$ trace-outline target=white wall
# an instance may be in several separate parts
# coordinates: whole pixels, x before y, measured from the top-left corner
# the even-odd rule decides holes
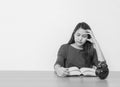
[[[57,56],[57,52],[61,44],[67,43],[70,38],[71,34],[75,27],[78,22],[86,21],[91,27],[98,41],[106,59],[110,68],[110,70],[115,71],[120,70],[120,62],[119,64],[120,59],[119,57],[120,41],[119,36],[120,38],[120,23],[120,1],[118,0],[1,0],[0,3],[0,70],[53,70],[53,66],[56,60]]]

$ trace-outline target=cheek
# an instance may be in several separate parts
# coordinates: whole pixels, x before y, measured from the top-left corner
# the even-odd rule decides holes
[[[84,37],[83,42],[86,42],[87,40],[87,38],[85,38]]]
[[[76,36],[74,36],[74,40],[77,40],[79,38]]]

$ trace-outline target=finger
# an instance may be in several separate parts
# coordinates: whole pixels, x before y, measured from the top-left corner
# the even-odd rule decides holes
[[[66,68],[65,67],[63,71],[67,73],[70,71]]]
[[[87,34],[91,36],[93,35],[91,34],[93,33],[89,32],[84,33]]]
[[[90,39],[87,39],[87,41],[92,42],[94,42]]]
[[[86,33],[93,35],[93,31],[91,30],[86,30]]]
[[[70,74],[69,73],[69,71],[67,70],[62,72],[66,75]]]
[[[68,75],[69,72],[68,71],[66,68],[63,68],[61,69],[63,74],[66,75]]]
[[[69,68],[66,68],[65,71],[68,72],[69,72]]]
[[[67,71],[69,69],[67,68],[63,68],[62,67],[63,71]]]
[[[92,41],[89,39],[87,39],[87,41]]]
[[[68,70],[64,71],[68,74],[69,74],[69,71]]]
[[[64,72],[63,75],[65,75],[65,76],[70,74],[68,72]]]
[[[86,33],[91,33],[91,30],[86,30]]]

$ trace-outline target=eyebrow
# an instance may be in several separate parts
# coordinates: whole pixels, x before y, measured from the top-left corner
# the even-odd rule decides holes
[[[82,35],[87,35],[87,33],[83,33]],[[78,34],[82,34],[80,33],[75,33]]]

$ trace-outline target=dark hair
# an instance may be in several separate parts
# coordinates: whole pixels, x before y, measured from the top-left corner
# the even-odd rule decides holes
[[[67,44],[69,45],[76,42],[74,40],[74,35],[77,30],[81,28],[85,30],[91,30],[90,26],[86,23],[84,22],[80,22],[82,23],[78,23],[75,28],[69,41]],[[84,49],[86,54],[84,55],[87,56],[89,56],[92,51],[93,53],[93,44],[91,42],[87,41],[83,44],[83,49]],[[91,37],[88,33],[88,38],[92,38]],[[87,57],[85,57],[85,58],[86,58]],[[87,62],[87,59],[86,60]]]
[[[90,26],[86,23],[84,22],[80,22],[82,23],[78,23],[75,28],[69,41],[68,44],[71,44],[75,42],[74,39],[74,35],[77,30],[81,28],[85,30],[91,30]],[[91,38],[90,34],[89,36],[88,34],[88,38]]]

